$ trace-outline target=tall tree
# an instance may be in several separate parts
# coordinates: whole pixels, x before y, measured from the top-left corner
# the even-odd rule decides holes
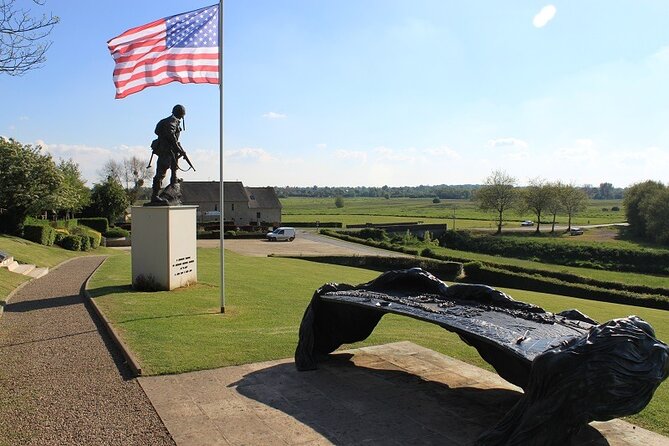
[[[14,233],[20,233],[26,216],[38,213],[47,208],[43,207],[53,191],[57,191],[62,183],[62,175],[57,168],[50,154],[42,152],[39,146],[35,147],[24,145],[12,139],[7,139],[0,137],[0,231]]]
[[[516,179],[507,174],[506,172],[497,170],[487,177],[484,184],[475,194],[475,200],[479,202],[479,206],[482,210],[489,211],[495,211],[497,214],[497,235],[502,232],[503,216],[504,212],[513,207],[517,199],[517,190],[515,189]]]
[[[109,223],[114,224],[123,214],[129,203],[125,191],[120,183],[115,178],[109,177],[103,183],[94,185],[91,195],[91,202],[88,211],[89,214],[97,216],[106,217]]]
[[[631,231],[638,236],[645,237],[648,235],[648,218],[650,209],[653,205],[655,196],[665,189],[665,186],[659,182],[649,180],[644,182],[635,184],[628,188],[625,194],[623,202],[628,223]]]
[[[568,226],[567,231],[571,231],[571,225],[572,219],[577,213],[582,211],[587,207],[588,195],[582,190],[570,184],[562,185],[558,190],[558,194],[559,200],[564,211],[568,216]]]
[[[14,0],[0,0],[0,72],[14,76],[23,74],[30,70],[40,67],[46,61],[46,53],[51,44],[46,38],[51,32],[54,26],[59,22],[59,18],[50,14],[37,18],[32,15],[30,10],[22,9],[17,7]],[[44,4],[44,0],[33,0],[33,3],[40,6]]]
[[[537,222],[535,232],[537,235],[540,231],[541,217],[543,211],[547,209],[551,200],[552,191],[542,179],[534,179],[530,181],[530,185],[522,191],[521,198],[521,208],[529,210],[536,215]]]
[[[57,193],[58,197],[56,201],[57,206],[56,209],[65,212],[67,218],[82,210],[90,201],[90,191],[85,185],[85,180],[82,179],[78,164],[71,159],[59,161],[58,168],[62,175],[63,181]]]
[[[555,229],[556,219],[557,215],[563,211],[562,205],[559,199],[559,190],[562,185],[559,181],[554,183],[549,183],[545,186],[549,189],[550,198],[546,207],[547,212],[552,216],[551,229],[551,233],[555,233]]]
[[[669,188],[665,188],[658,190],[649,198],[646,210],[646,233],[648,238],[660,244],[669,245]]]
[[[125,187],[128,198],[131,205],[136,202],[143,186],[145,182],[153,177],[154,173],[152,168],[147,166],[147,161],[134,156],[123,160],[123,178],[125,183]]]

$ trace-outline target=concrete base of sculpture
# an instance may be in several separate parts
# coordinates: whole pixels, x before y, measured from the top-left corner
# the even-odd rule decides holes
[[[132,281],[134,289],[149,290],[169,290],[197,283],[196,216],[197,206],[151,206],[149,207],[132,207]]]
[[[477,349],[482,358],[492,365],[501,377],[524,389],[524,395],[498,423],[480,437],[475,444],[488,445],[566,445],[590,420],[602,421],[638,413],[647,405],[656,389],[669,373],[669,347],[657,339],[651,325],[634,315],[600,324],[575,310],[554,314],[533,305],[517,301],[502,292],[486,286],[458,284],[448,286],[425,271],[414,268],[409,270],[389,271],[369,283],[354,286],[343,284],[327,284],[317,290],[305,312],[300,328],[295,360],[298,370],[314,370],[319,358],[332,352],[342,345],[366,340],[385,313],[403,315],[438,325],[459,335],[462,340]]]

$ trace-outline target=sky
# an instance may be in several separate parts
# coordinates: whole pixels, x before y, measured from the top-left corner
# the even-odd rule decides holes
[[[596,185],[607,181],[619,188],[650,179],[667,183],[669,160],[669,5],[666,0],[568,0],[561,1],[437,0],[226,0],[224,7],[224,180],[242,180],[246,186],[397,186],[482,183],[495,169],[507,172],[521,185],[537,180]],[[186,127],[180,138],[197,170],[181,174],[185,181],[219,180],[220,93],[217,85],[175,83],[149,88],[123,99],[114,99],[113,64],[106,42],[129,28],[215,3],[215,1],[154,0],[101,2],[48,0],[42,9],[28,0],[17,0],[15,5],[31,7],[33,14],[52,13],[61,19],[49,38],[53,41],[44,66],[17,78],[0,73],[0,136],[11,137],[24,144],[38,145],[56,157],[77,161],[88,186],[100,181],[100,168],[110,158],[121,160],[136,155],[148,160],[155,124],[179,102],[187,108]]]

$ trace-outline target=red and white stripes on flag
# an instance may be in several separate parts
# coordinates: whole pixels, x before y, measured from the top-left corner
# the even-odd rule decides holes
[[[219,53],[218,24],[219,4],[211,6],[158,20],[145,25],[133,28],[108,41],[108,48],[115,62],[113,78],[116,89],[116,98],[120,99],[151,86],[158,86],[177,81],[183,83],[200,83],[219,84]]]

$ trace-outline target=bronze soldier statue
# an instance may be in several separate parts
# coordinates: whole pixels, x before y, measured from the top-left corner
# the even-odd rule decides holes
[[[167,170],[171,169],[170,182],[168,187],[175,188],[178,183],[177,172],[178,168],[178,158],[183,157],[192,168],[192,165],[185,152],[178,141],[182,130],[181,125],[181,121],[184,117],[186,113],[185,106],[177,104],[172,108],[172,115],[159,121],[156,126],[155,134],[159,137],[150,144],[154,152],[158,157],[156,173],[153,179],[152,189],[151,204],[169,204],[167,199],[163,198],[160,194],[161,192],[162,182],[166,175]]]

